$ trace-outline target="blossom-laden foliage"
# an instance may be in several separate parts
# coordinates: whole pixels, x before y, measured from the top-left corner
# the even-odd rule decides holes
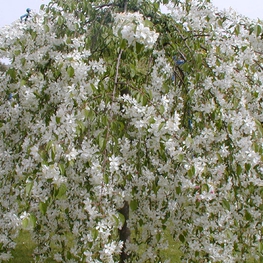
[[[0,191],[1,261],[8,260],[15,245],[14,240],[21,225],[32,230],[32,236],[37,245],[34,262],[44,262],[51,257],[58,262],[118,262],[122,249],[128,255],[127,262],[170,262],[162,258],[160,252],[168,247],[164,234],[167,229],[181,242],[182,262],[244,262],[251,257],[257,262],[262,261],[262,217],[263,171],[262,126],[263,66],[261,57],[263,53],[262,22],[250,20],[231,11],[218,12],[208,0],[162,2],[170,11],[166,15],[159,11],[160,1],[130,1],[54,0],[39,13],[34,15],[24,23],[16,22],[0,31],[0,57],[12,59],[7,72],[0,73],[0,130],[1,164]],[[128,240],[120,240],[118,231],[123,228],[125,222],[132,233]],[[130,215],[121,213],[124,202],[129,205]]]

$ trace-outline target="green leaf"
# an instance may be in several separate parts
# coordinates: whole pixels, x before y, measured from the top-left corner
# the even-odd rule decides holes
[[[46,151],[49,151],[51,148],[53,144],[53,141],[49,141],[46,146],[45,149],[46,147]]]
[[[86,16],[84,14],[80,13],[80,19],[84,24],[86,21]],[[75,26],[78,26],[78,24],[75,24]]]
[[[238,164],[236,170],[236,172],[238,176],[241,175],[242,171],[242,167]]]
[[[238,36],[240,32],[240,26],[238,23],[234,30],[235,35]]]
[[[21,54],[21,50],[15,50],[14,52],[15,56],[19,56]]]
[[[245,213],[245,219],[248,221],[253,221],[253,218],[250,213],[246,210]]]
[[[159,2],[155,2],[153,3],[154,11],[158,11],[160,6]]]
[[[37,35],[38,34],[34,31],[30,31],[32,32],[30,33],[32,37],[33,40],[35,40]]]
[[[201,187],[201,191],[204,192],[209,192],[209,186],[207,184],[203,184]]]
[[[136,53],[138,54],[143,50],[144,46],[143,44],[136,42]]]
[[[159,108],[160,114],[163,114],[165,110],[164,106],[162,105],[161,104]]]
[[[104,173],[103,177],[105,185],[106,184],[110,183],[109,182],[109,178],[108,174]]]
[[[162,124],[161,122],[158,128],[158,131],[161,131],[165,124],[163,121]]]
[[[32,189],[33,185],[33,181],[32,180],[28,180],[28,182],[26,184],[26,195],[29,195]]]
[[[22,222],[22,227],[25,229],[28,227],[29,221],[27,217],[23,219]]]
[[[96,228],[92,228],[91,233],[94,240],[98,237],[98,233],[99,233],[97,229]]]
[[[183,162],[184,158],[184,155],[183,154],[179,154],[178,157],[177,157],[179,162]]]
[[[130,64],[130,70],[131,78],[132,78],[136,75],[137,71],[137,70],[135,66],[136,65]]]
[[[27,59],[23,57],[22,56],[21,61],[22,66],[24,66],[25,65],[27,60],[25,60]]]
[[[107,142],[104,137],[100,136],[99,137],[99,146],[102,150],[105,149],[106,145],[106,141]]]
[[[59,188],[59,189],[58,193],[56,197],[59,199],[63,198],[63,196],[64,198],[67,191],[67,187],[66,184],[62,183]]]
[[[260,25],[256,25],[254,29],[255,32],[257,37],[260,35],[262,31],[262,27]]]
[[[57,21],[58,25],[61,25],[59,26],[63,25],[64,21],[63,17],[61,16],[59,16]]]
[[[127,46],[127,40],[126,39],[122,39],[120,46],[121,49],[125,49]]]
[[[179,235],[179,239],[183,244],[185,242],[185,238],[183,234],[181,234]]]
[[[44,25],[44,29],[45,33],[49,32],[50,29],[48,25]]]
[[[247,163],[246,162],[245,167],[246,171],[248,172],[251,168],[251,164]]]
[[[83,133],[84,132],[86,128],[84,123],[80,120],[77,120],[78,126],[78,127],[81,131]]]
[[[154,192],[156,195],[158,191],[160,187],[159,188],[156,182],[153,182],[152,187],[153,192]]]
[[[7,72],[7,76],[8,75],[12,78],[10,79],[15,79],[17,74],[16,75],[16,70],[13,68],[9,68]]]
[[[159,242],[161,239],[161,235],[159,231],[156,235],[156,240]]]
[[[118,217],[117,217],[114,215],[112,215],[113,218],[117,226],[119,226],[119,221]]]
[[[230,206],[229,202],[225,199],[223,199],[222,202],[223,207],[229,211],[230,211]]]
[[[153,24],[150,20],[146,20],[142,23],[144,23],[144,26],[149,27],[153,27]]]
[[[118,213],[119,219],[122,224],[122,227],[124,225],[126,220],[125,221],[125,217],[122,213]]]
[[[61,175],[63,175],[64,177],[65,173],[65,165],[63,163],[59,163],[59,166],[58,164],[60,171]]]
[[[71,78],[74,76],[74,68],[71,66],[70,65],[67,69],[68,76]]]
[[[34,214],[30,214],[29,221],[30,221],[30,225],[34,228],[35,228],[37,220],[35,215]]]
[[[40,213],[41,211],[42,215],[45,215],[46,214],[48,205],[47,202],[40,202],[39,205]]]
[[[255,120],[256,126],[259,133],[262,138],[263,136],[263,128],[261,122],[257,120]]]
[[[195,175],[195,167],[193,166],[187,171],[189,172],[187,172],[190,179],[194,177],[193,176]]]
[[[116,76],[115,75],[115,66],[113,63],[110,69],[109,76],[110,77]]]
[[[130,207],[132,211],[134,211],[138,208],[138,204],[137,200],[132,200],[130,203]]]
[[[181,194],[182,190],[181,192],[181,188],[182,187],[178,186],[174,189],[176,190],[176,194],[179,194],[177,195]]]
[[[56,152],[56,150],[54,145],[52,145],[51,150],[51,157],[53,161],[55,160]]]
[[[142,94],[141,99],[141,101],[140,101],[142,105],[142,106],[146,106],[148,101],[148,98],[146,94]]]

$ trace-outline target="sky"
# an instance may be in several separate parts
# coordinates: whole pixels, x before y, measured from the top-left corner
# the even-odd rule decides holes
[[[263,8],[263,0],[212,0],[212,3],[220,9],[222,10],[231,7],[239,13],[240,13],[250,18],[255,19],[260,18],[258,19],[263,19],[263,12],[262,14]]]
[[[25,14],[26,14],[26,9],[29,8],[36,12],[38,12],[42,4],[48,4],[50,0],[0,0],[0,27],[10,24],[16,20],[21,18],[19,17]]]
[[[48,0],[0,0],[0,27],[10,24],[21,16],[26,13],[26,8],[30,8],[36,12],[38,12],[41,5],[46,4],[50,1]],[[263,19],[263,13],[262,15],[263,7],[263,0],[212,0],[213,4],[221,9],[228,9],[230,6],[238,12],[251,18],[256,19],[258,18]]]

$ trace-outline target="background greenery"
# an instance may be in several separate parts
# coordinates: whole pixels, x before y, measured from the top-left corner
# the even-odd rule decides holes
[[[12,254],[14,258],[9,261],[9,263],[22,263],[20,262],[28,263],[33,262],[33,252],[36,247],[36,244],[32,241],[30,233],[30,231],[26,230],[21,230],[20,234],[17,239],[17,244],[16,248],[13,252]],[[180,257],[182,253],[179,248],[180,244],[179,242],[175,242],[172,237],[170,233],[166,230],[166,237],[169,244],[169,248],[166,250],[162,251],[161,255],[163,259],[163,260],[170,259],[170,263],[180,263]],[[48,263],[52,263],[57,261],[50,259],[49,258]],[[143,245],[142,248],[140,249],[143,249]]]

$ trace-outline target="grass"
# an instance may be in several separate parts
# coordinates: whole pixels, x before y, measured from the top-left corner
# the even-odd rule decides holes
[[[33,257],[33,252],[36,247],[34,243],[31,238],[30,232],[26,230],[22,230],[16,240],[17,244],[16,249],[12,252],[13,257],[14,258],[9,261],[9,263],[20,263],[22,262],[27,263],[34,262]],[[172,236],[167,232],[166,235],[167,240],[169,244],[169,248],[168,249],[161,252],[161,255],[164,260],[166,259],[170,259],[170,263],[181,263],[180,259],[181,253],[179,249],[179,243],[173,240]],[[48,263],[53,263],[56,261],[50,260],[48,260]]]
[[[12,259],[7,262],[9,263],[29,263],[34,262],[33,255],[34,250],[36,247],[36,245],[32,240],[30,232],[27,230],[21,230],[19,235],[16,239],[17,245],[15,249],[12,253],[13,257]],[[51,260],[48,260],[48,263],[55,263],[55,261]]]
[[[13,257],[14,258],[9,261],[9,263],[27,263],[34,262],[33,257],[33,252],[36,247],[34,243],[31,238],[30,232],[26,230],[22,230],[16,240],[17,244],[16,249],[12,252]],[[167,232],[166,233],[166,240],[167,240],[169,244],[169,248],[165,250],[162,251],[161,254],[163,261],[167,259],[170,259],[170,263],[181,263],[180,258],[182,254],[182,253],[179,248],[180,244],[180,243],[175,241],[171,235]],[[247,263],[252,263],[256,262],[252,259],[247,261]],[[55,261],[50,259],[49,258],[48,263],[55,263]]]
[[[12,252],[13,257],[14,258],[9,261],[11,263],[19,263],[23,262],[28,263],[33,262],[33,257],[32,255],[34,250],[36,246],[35,245],[32,241],[31,236],[29,232],[25,230],[22,230],[16,240],[17,244],[16,249]]]
[[[29,263],[34,262],[33,257],[33,252],[36,247],[34,243],[31,238],[30,232],[26,230],[22,230],[16,240],[17,244],[16,249],[12,252],[13,257],[14,258],[9,261],[9,263]],[[169,248],[165,250],[162,251],[161,254],[163,261],[167,259],[170,259],[170,263],[181,263],[180,258],[182,254],[182,253],[179,248],[180,244],[179,242],[174,241],[173,237],[167,232],[166,233],[166,240],[167,240],[169,244]],[[252,259],[245,262],[248,263],[252,263],[256,262]],[[48,263],[55,263],[55,261],[49,258]]]
[[[179,263],[181,262],[180,258],[182,255],[182,253],[179,248],[180,244],[179,242],[175,241],[171,235],[167,232],[166,234],[166,238],[169,244],[169,248],[161,252],[161,255],[163,259],[170,259],[170,263]]]

